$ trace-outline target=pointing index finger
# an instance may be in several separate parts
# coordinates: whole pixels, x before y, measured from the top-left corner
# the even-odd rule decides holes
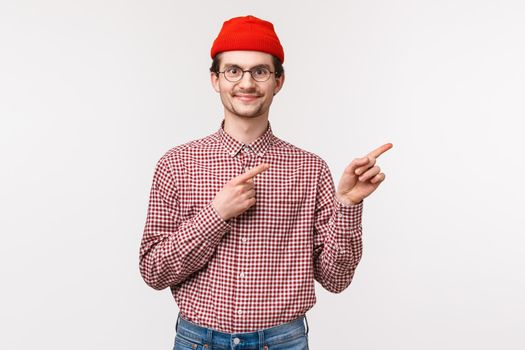
[[[393,144],[391,143],[387,143],[377,148],[368,154],[368,156],[373,156],[371,157],[377,158],[382,154],[393,147]]]
[[[270,166],[269,164],[263,163],[253,168],[242,174],[241,174],[237,177],[238,181],[242,182],[250,179],[261,173],[269,168]]]

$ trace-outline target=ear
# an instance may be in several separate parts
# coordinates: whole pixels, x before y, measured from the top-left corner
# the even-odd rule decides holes
[[[219,77],[216,73],[212,72],[210,72],[210,77],[212,86],[217,93],[221,92],[220,91],[220,88]]]
[[[281,76],[278,78],[276,78],[276,84],[275,86],[273,95],[275,96],[280,90],[284,84],[285,78],[285,76],[284,71]]]

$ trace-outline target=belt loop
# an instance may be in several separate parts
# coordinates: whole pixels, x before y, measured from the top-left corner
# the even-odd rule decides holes
[[[180,311],[179,311],[176,323],[176,332],[178,331],[178,327],[180,320]]]
[[[265,339],[264,334],[264,330],[260,330],[258,331],[259,337],[259,350],[266,350],[264,346],[265,345],[264,343]]]
[[[306,335],[308,335],[309,329],[307,318],[305,313],[304,318],[304,319],[306,323]]]
[[[207,344],[209,349],[213,349],[213,330],[209,328],[207,330],[207,339],[206,344]]]

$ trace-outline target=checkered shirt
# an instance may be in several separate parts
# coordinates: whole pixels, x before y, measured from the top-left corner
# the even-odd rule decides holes
[[[354,205],[345,205],[336,198],[334,183],[327,163],[317,155],[299,148],[275,136],[269,122],[265,133],[250,144],[243,144],[224,131],[224,118],[217,132],[172,148],[159,159],[154,170],[146,221],[139,252],[139,268],[144,281],[153,288],[159,290],[169,287],[183,317],[202,326],[229,333],[250,332],[288,322],[306,313],[316,302],[314,279],[329,292],[340,293],[349,286],[362,255],[362,229],[361,224],[363,201]],[[223,220],[211,203],[226,182],[260,163],[270,163],[270,168],[254,177],[256,203],[246,211],[234,218]]]

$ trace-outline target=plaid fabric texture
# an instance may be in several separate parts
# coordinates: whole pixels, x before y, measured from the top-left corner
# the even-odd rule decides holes
[[[349,286],[362,255],[362,229],[361,224],[363,201],[355,205],[345,205],[336,199],[334,183],[327,163],[315,154],[301,149],[275,136],[269,122],[266,132],[251,144],[242,144],[225,132],[223,119],[219,129],[213,134],[172,148],[162,156],[155,167],[149,199],[148,211],[139,253],[139,268],[144,281],[153,288],[159,290],[169,287],[183,317],[202,326],[229,333],[250,332],[288,322],[306,313],[316,302],[314,279],[330,292],[339,293]],[[261,163],[270,163],[269,169],[255,176],[256,203],[241,215],[224,221],[210,203],[228,180]]]

